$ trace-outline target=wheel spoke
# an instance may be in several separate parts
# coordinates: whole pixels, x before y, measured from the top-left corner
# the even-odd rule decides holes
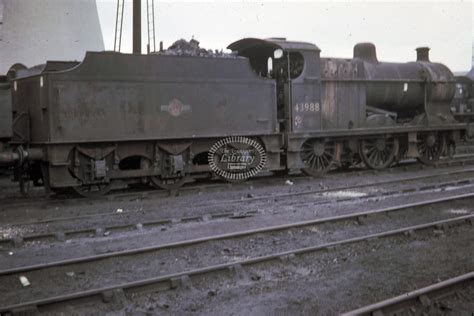
[[[432,164],[437,161],[440,157],[442,149],[442,140],[437,133],[424,135],[419,135],[417,140],[418,142],[417,146],[418,148],[419,156],[417,159],[421,162],[425,164]],[[429,143],[432,142],[432,144]]]
[[[382,169],[388,167],[394,161],[397,147],[396,144],[396,140],[393,138],[384,139],[376,138],[361,141],[360,146],[360,155],[362,159],[366,166],[372,169]]]
[[[312,139],[305,141],[301,147],[301,151],[300,155],[301,159],[306,166],[307,167],[302,170],[306,173],[313,176],[318,176],[330,169],[336,156],[336,143],[332,142],[315,139]]]

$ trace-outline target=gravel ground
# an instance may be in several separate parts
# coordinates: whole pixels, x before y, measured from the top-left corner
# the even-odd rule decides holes
[[[254,213],[275,215],[274,199],[253,200],[246,198],[236,200],[242,202],[219,204],[219,197],[215,198],[204,195],[207,204],[196,202],[183,205],[181,199],[175,199],[174,203],[168,200],[168,205],[161,205],[161,200],[154,199],[149,201],[137,200],[132,204],[122,203],[122,205],[100,202],[86,206],[88,211],[81,212],[82,206],[79,210],[74,206],[66,206],[61,208],[63,220],[59,220],[57,216],[55,221],[49,222],[51,215],[39,219],[44,221],[40,224],[18,224],[24,222],[34,221],[36,217],[31,217],[29,213],[39,213],[35,210],[14,213],[5,211],[1,213],[3,225],[0,225],[0,237],[11,238],[17,235],[23,236],[27,235],[63,232],[74,230],[104,228],[121,225],[133,225],[150,221],[191,216],[195,217],[197,221],[203,216],[207,216],[224,213],[231,214],[237,214],[241,217],[248,215],[247,212]],[[421,187],[429,187],[447,181],[458,181],[464,179],[470,179],[468,172],[415,181],[410,181],[397,184],[389,184],[373,186],[354,190],[344,190],[282,198],[278,199],[278,207],[283,208],[311,203],[318,204],[330,204],[337,200],[348,199],[347,203],[360,198],[364,199],[366,195],[393,193],[397,191],[417,190]],[[283,193],[287,193],[291,190],[304,190],[308,185],[300,184],[286,189]],[[81,214],[88,217],[73,220],[69,218],[69,214]],[[50,213],[58,212],[60,207],[54,207]],[[96,210],[96,217],[90,214],[91,210]],[[332,187],[341,186],[340,182],[334,183]],[[127,227],[123,230],[129,230],[134,228]],[[266,188],[266,195],[271,196]],[[40,210],[41,214],[48,210]],[[83,233],[76,237],[84,237]]]
[[[354,171],[347,173],[337,173],[329,174],[319,179],[304,177],[290,177],[265,179],[265,178],[231,186],[227,184],[217,185],[211,185],[205,191],[193,190],[181,192],[179,198],[169,197],[155,197],[152,192],[147,196],[141,198],[141,194],[136,194],[111,200],[106,199],[96,200],[79,199],[55,201],[42,200],[38,201],[34,197],[32,202],[25,205],[18,205],[11,207],[8,203],[0,206],[0,221],[4,223],[21,222],[27,220],[41,220],[58,217],[87,215],[88,214],[106,214],[115,212],[119,208],[125,210],[152,210],[159,213],[164,217],[181,217],[194,215],[198,205],[208,207],[214,203],[221,203],[225,201],[247,200],[251,197],[269,196],[303,191],[368,184],[383,181],[404,179],[408,177],[438,173],[455,172],[473,170],[474,167],[428,168],[418,165],[408,166],[382,171]],[[286,184],[286,180],[290,181],[291,185]],[[443,181],[441,176],[437,181]],[[430,181],[428,178],[422,181]]]
[[[0,210],[0,222],[4,223],[88,214],[112,215],[38,225],[0,225],[0,236],[20,235],[84,227],[91,228],[163,218],[177,218],[193,215],[201,216],[216,212],[244,213],[252,212],[251,216],[168,224],[142,230],[108,231],[97,237],[86,235],[63,242],[29,242],[19,248],[0,246],[0,265],[1,269],[141,247],[207,236],[371,210],[430,199],[474,192],[472,185],[415,191],[409,189],[470,178],[470,172],[430,179],[318,194],[248,201],[255,197],[366,183],[371,183],[417,175],[470,169],[469,167],[457,168],[420,169],[409,167],[407,172],[352,172],[332,175],[320,180],[313,180],[303,177],[291,178],[292,186],[281,182],[262,185],[268,180],[221,189],[191,193],[172,198],[158,198],[151,195],[143,199],[134,196],[126,200],[62,202],[51,207],[48,203],[11,209]],[[191,289],[130,297],[126,303],[91,307],[83,302],[80,306],[60,308],[65,313],[146,313],[168,313],[219,314],[225,309],[225,314],[291,314],[303,311],[312,314],[329,315],[358,307],[433,283],[432,274],[444,279],[473,270],[472,228],[455,228],[446,234],[440,233],[417,236],[413,240],[376,241],[374,246],[363,245],[346,247],[332,254],[298,257],[289,263],[253,268],[247,273],[248,277],[237,282],[228,276],[193,281]],[[1,279],[0,292],[5,293],[0,300],[0,306],[46,295],[62,294],[84,288],[114,284],[224,262],[233,261],[284,250],[327,242],[395,228],[473,213],[472,200],[465,200],[423,209],[415,214],[412,209],[387,216],[370,218],[363,225],[353,222],[323,225],[194,246],[179,250],[169,250],[151,254],[111,260],[95,265],[78,265],[27,274],[32,286],[22,288],[17,275]],[[365,198],[369,194],[390,192],[408,189],[407,193]],[[415,282],[397,284],[395,277],[407,281],[410,274]],[[424,252],[431,252],[437,260],[430,264]],[[392,267],[393,271],[389,273],[378,265],[382,262]],[[242,199],[243,203],[220,203]],[[464,269],[453,268],[457,261]],[[451,248],[441,241],[451,240]],[[393,259],[393,265],[381,253]],[[416,265],[422,273],[416,277]],[[403,273],[404,269],[411,271],[406,277]],[[401,259],[411,262],[408,266]]]
[[[474,240],[471,227],[452,229],[442,235],[418,234],[413,238],[401,237],[371,241],[370,243],[343,247],[327,254],[307,255],[295,258],[290,262],[268,265],[264,264],[246,271],[246,278],[238,279],[229,274],[216,275],[191,280],[190,287],[171,291],[160,291],[156,289],[152,292],[128,295],[124,299],[112,304],[104,304],[100,301],[84,302],[42,311],[48,314],[57,314],[62,313],[80,315],[84,314],[135,315],[223,315],[292,315],[296,314],[311,315],[334,315],[376,302],[474,270],[474,258],[471,246]],[[473,296],[464,298],[458,309],[467,310],[474,302]]]
[[[471,282],[470,286],[455,294],[444,299],[435,301],[431,306],[416,306],[416,312],[420,315],[424,314],[428,315],[441,316],[445,315],[452,316],[471,316],[474,312],[474,286]]]
[[[362,200],[357,203],[351,202],[342,202],[325,205],[301,204],[296,206],[288,205],[280,207],[278,203],[274,203],[264,215],[237,219],[224,219],[220,221],[214,221],[194,223],[187,223],[154,229],[128,232],[95,238],[75,239],[60,243],[48,243],[36,242],[17,249],[5,248],[0,251],[0,261],[5,268],[51,261],[69,258],[96,254],[154,245],[213,235],[277,225],[299,221],[308,220],[371,210],[414,202],[472,192],[472,187],[462,189],[431,192],[417,192],[391,198],[376,198],[368,200]],[[453,211],[464,210],[454,202],[452,202]],[[13,255],[8,254],[13,251]]]
[[[359,225],[357,221],[341,222],[303,227],[264,234],[258,234],[237,238],[197,244],[183,248],[167,249],[150,253],[117,258],[112,258],[96,262],[42,270],[29,273],[26,275],[32,284],[37,285],[23,289],[19,281],[19,275],[13,275],[2,278],[0,289],[7,293],[0,300],[0,305],[9,305],[31,300],[34,298],[54,296],[84,289],[92,289],[127,282],[209,266],[237,261],[265,255],[352,238],[445,219],[457,217],[448,204],[435,208],[417,209],[416,213],[410,210],[394,213],[389,216],[383,215],[368,218],[363,225]],[[464,209],[473,202],[468,199],[460,209]],[[6,289],[16,289],[8,293]],[[465,211],[463,216],[471,212]]]

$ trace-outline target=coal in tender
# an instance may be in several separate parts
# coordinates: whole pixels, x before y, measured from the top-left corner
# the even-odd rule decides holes
[[[187,56],[201,57],[220,58],[236,58],[237,54],[233,52],[231,53],[226,53],[222,51],[215,50],[215,51],[209,49],[209,50],[200,47],[199,42],[193,38],[189,42],[184,39],[176,40],[168,49],[161,51],[155,53],[162,55]]]

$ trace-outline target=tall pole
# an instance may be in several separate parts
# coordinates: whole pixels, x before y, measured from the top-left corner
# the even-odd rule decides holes
[[[133,0],[133,53],[141,53],[141,0]]]

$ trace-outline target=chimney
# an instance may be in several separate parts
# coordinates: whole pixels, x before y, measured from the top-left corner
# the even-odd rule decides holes
[[[417,61],[420,62],[430,62],[429,57],[429,52],[430,48],[428,47],[418,47],[420,48],[416,48],[417,56]]]
[[[374,44],[372,43],[359,43],[354,46],[353,55],[354,53],[354,58],[359,58],[365,61],[377,63],[378,61],[376,55],[376,49]]]

